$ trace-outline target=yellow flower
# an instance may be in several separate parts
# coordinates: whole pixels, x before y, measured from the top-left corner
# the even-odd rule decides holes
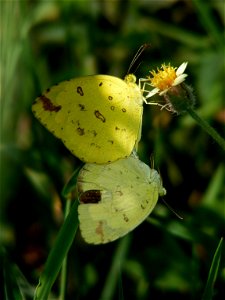
[[[187,74],[183,74],[187,66],[187,62],[183,62],[178,68],[179,69],[170,66],[170,64],[168,65],[163,64],[160,69],[157,69],[157,71],[152,71],[150,72],[153,77],[149,76],[147,80],[144,81],[150,81],[150,83],[145,82],[155,88],[144,97],[147,98],[154,96],[155,94],[159,94],[161,96],[169,91],[169,89],[173,87],[178,85],[184,81],[187,76]]]

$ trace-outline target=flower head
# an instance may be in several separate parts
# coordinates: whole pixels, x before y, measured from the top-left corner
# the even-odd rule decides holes
[[[142,89],[143,93],[148,93],[143,98],[146,104],[158,105],[162,109],[166,109],[171,112],[178,114],[184,113],[188,110],[193,108],[195,104],[195,97],[192,88],[184,83],[184,81],[187,76],[184,72],[187,66],[187,62],[183,62],[178,68],[172,66],[164,64],[159,68],[155,71],[151,71],[150,74],[153,75],[146,78],[148,79],[140,79],[141,82],[144,82]],[[156,94],[162,97],[164,103],[162,104],[158,102],[151,101],[147,101],[147,99],[155,95]],[[148,90],[149,86],[154,87],[151,91]]]
[[[171,88],[180,84],[184,81],[188,74],[184,74],[187,64],[187,62],[183,62],[178,68],[174,67],[171,67],[169,63],[169,65],[162,64],[161,68],[159,69],[158,67],[157,71],[152,71],[150,72],[153,77],[148,76],[149,82],[150,80],[150,85],[154,87],[154,89],[147,94],[146,97],[147,98],[151,97],[156,94],[162,95],[167,93]]]

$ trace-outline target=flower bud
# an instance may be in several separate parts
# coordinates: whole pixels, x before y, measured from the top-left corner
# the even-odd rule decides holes
[[[177,114],[181,114],[186,112],[189,108],[193,108],[195,104],[195,97],[193,93],[193,89],[185,83],[181,83],[181,84],[171,87],[163,96],[165,100],[166,104],[163,106],[165,107],[170,111]]]

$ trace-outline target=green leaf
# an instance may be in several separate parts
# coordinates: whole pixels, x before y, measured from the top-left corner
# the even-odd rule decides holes
[[[209,273],[206,285],[202,299],[203,300],[208,300],[212,299],[213,296],[214,286],[218,273],[221,258],[222,246],[223,238],[221,238],[215,253],[213,258]]]
[[[67,184],[65,185],[62,191],[62,196],[66,198],[71,198],[71,192],[72,194],[73,195],[75,188],[77,180],[77,177],[80,170],[83,166],[85,164],[81,164],[80,166],[76,168],[76,169],[73,173]]]
[[[40,275],[39,283],[36,290],[35,294],[34,299],[39,300],[47,300],[49,294],[52,286],[54,283],[69,249],[74,239],[78,226],[78,216],[77,211],[78,201],[75,201],[73,204],[71,209],[63,225],[60,230],[54,246],[49,255],[46,263],[45,268],[41,276]]]
[[[108,300],[113,299],[113,296],[115,291],[115,287],[118,280],[122,271],[124,262],[131,242],[131,235],[129,234],[123,238],[119,241],[118,246],[115,253],[110,270],[109,270],[102,293],[100,297],[101,300],[107,299]]]

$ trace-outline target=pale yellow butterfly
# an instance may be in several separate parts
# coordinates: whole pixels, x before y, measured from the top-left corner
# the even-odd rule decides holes
[[[62,82],[46,90],[43,95],[37,98],[32,106],[32,110],[37,119],[51,132],[62,141],[71,152],[80,159],[85,162],[102,164],[114,161],[121,158],[129,156],[139,141],[141,134],[143,107],[143,97],[140,87],[135,83],[136,77],[131,74],[126,76],[124,81],[114,76],[102,75],[96,75],[77,78]]]
[[[98,244],[111,242],[123,236],[143,222],[151,212],[157,203],[158,197],[166,194],[166,190],[163,188],[160,176],[156,170],[152,169],[132,154],[130,157],[119,160],[110,164],[101,165],[91,164],[85,164],[78,175],[77,187],[80,204],[78,207],[78,216],[80,224],[81,235],[87,243]]]

